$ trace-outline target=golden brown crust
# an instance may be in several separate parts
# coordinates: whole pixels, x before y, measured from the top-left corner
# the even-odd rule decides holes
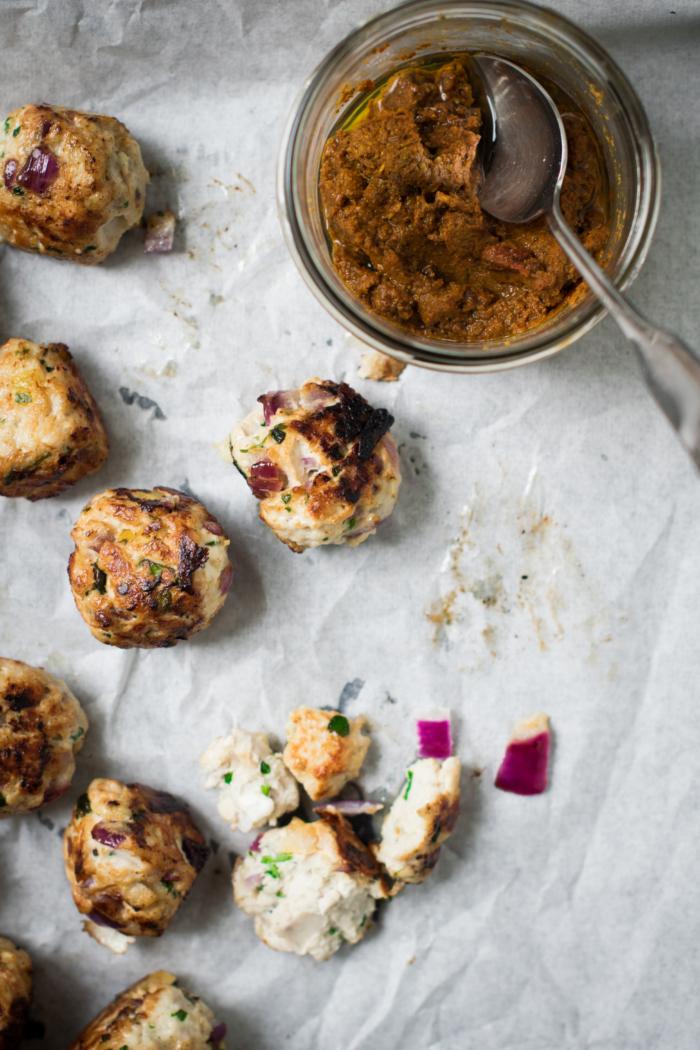
[[[0,127],[0,148],[3,179],[0,183],[0,235],[14,247],[88,265],[99,263],[114,250],[123,232],[139,222],[143,211],[148,174],[143,165],[138,145],[123,124],[112,117],[46,105],[27,105],[11,113]],[[36,180],[27,169],[33,163],[41,168],[49,165],[48,177]]]
[[[27,340],[11,339],[0,350],[0,496],[24,497],[32,501],[54,496],[101,468],[109,452],[109,444],[100,412],[75,362],[65,344],[35,344]]]
[[[338,712],[300,707],[289,715],[287,726],[288,741],[283,754],[285,764],[304,787],[312,800],[316,801],[337,795],[347,781],[357,777],[371,740],[360,732],[365,720],[361,717],[354,720],[347,719]],[[342,719],[347,725],[346,736],[330,730],[333,719]]]
[[[115,780],[95,779],[79,801],[64,835],[64,863],[78,910],[100,924],[110,926],[129,936],[160,936],[189,892],[209,853],[203,837],[194,824],[185,805],[171,795],[140,784],[125,785]]]
[[[65,683],[42,670],[15,660],[0,657],[0,818],[29,813],[58,798],[69,789],[75,768],[74,754],[82,747],[89,722],[79,703]]]
[[[138,647],[143,648],[168,647],[206,627],[223,604],[233,573],[226,551],[229,541],[219,523],[202,505],[184,493],[160,486],[152,490],[109,489],[95,496],[81,514],[71,533],[77,547],[69,559],[68,573],[76,604],[94,636],[100,641],[122,648]]]
[[[31,1003],[32,993],[32,965],[27,953],[19,949],[9,940],[0,935],[0,1050],[16,1050],[21,1040]]]

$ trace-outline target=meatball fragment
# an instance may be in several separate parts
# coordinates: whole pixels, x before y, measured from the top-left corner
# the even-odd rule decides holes
[[[288,742],[282,756],[286,765],[314,801],[335,797],[347,782],[358,775],[371,739],[360,732],[365,720],[361,717],[351,721],[338,712],[300,707],[289,715],[287,726]]]
[[[47,105],[26,105],[12,112],[0,127],[0,153],[3,175],[0,185],[0,238],[23,250],[87,265],[101,262],[115,249],[123,233],[140,222],[143,211],[148,174],[143,164],[139,147],[124,125],[112,117]]]
[[[124,953],[135,936],[156,937],[162,934],[189,892],[210,851],[184,805],[171,795],[140,784],[125,785],[115,780],[95,779],[78,802],[63,838],[65,867],[78,911],[89,917],[84,927],[91,936],[117,953]]]
[[[108,456],[109,445],[99,410],[68,348],[63,343],[39,345],[26,340],[10,339],[0,350],[0,496],[23,497],[33,501],[57,495],[84,477],[99,470]]]
[[[323,544],[356,546],[376,532],[376,527],[390,515],[396,502],[401,478],[397,448],[388,430],[395,420],[385,409],[374,409],[348,385],[310,379],[297,390],[269,392],[258,399],[260,405],[232,430],[229,438],[218,447],[222,459],[233,464],[246,479],[254,495],[260,500],[260,517],[284,543],[297,553]]]
[[[208,626],[223,604],[234,573],[227,554],[228,540],[221,525],[199,502],[181,492],[160,486],[150,491],[119,488],[98,493],[83,510],[71,533],[76,547],[69,560],[68,573],[76,605],[97,640],[122,648],[154,648],[171,646]]]
[[[69,790],[75,769],[75,755],[83,745],[88,727],[88,720],[80,704],[66,684],[44,670],[13,659],[0,658],[0,818],[30,813],[55,800]]]
[[[391,877],[403,882],[418,883],[427,878],[437,862],[441,846],[453,831],[459,814],[460,796],[459,781],[461,765],[457,758],[451,757],[440,763],[434,759],[417,760],[408,770],[407,780],[384,821],[381,842],[376,851],[377,859]]]
[[[219,788],[220,796],[218,811],[234,830],[245,832],[269,822],[273,827],[280,816],[297,808],[299,801],[297,784],[285,766],[281,754],[273,754],[265,733],[254,733],[234,728],[228,736],[217,738],[200,758],[200,766],[208,774],[204,788]]]
[[[9,940],[0,935],[0,1050],[16,1050],[21,1041],[32,998],[32,964],[26,952],[18,948]]]
[[[115,998],[80,1034],[71,1045],[69,1050],[104,1050],[105,1046],[127,1050],[225,1050],[226,1024],[216,1024],[213,1012],[201,999],[185,989],[177,987],[175,976],[165,971],[158,971],[137,982]]]
[[[346,941],[357,943],[367,931],[376,900],[389,896],[389,885],[369,850],[357,838],[346,820],[338,814],[327,814],[316,822],[306,823],[295,817],[287,827],[266,832],[247,856],[236,861],[233,876],[234,900],[244,912],[255,917],[255,933],[267,944],[276,950],[310,955],[317,960],[326,960]]]
[[[369,380],[390,382],[397,380],[407,365],[403,362],[395,359],[384,353],[375,351],[361,355],[361,365],[358,371],[358,377]]]

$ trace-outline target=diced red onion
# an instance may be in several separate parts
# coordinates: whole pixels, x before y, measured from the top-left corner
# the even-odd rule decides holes
[[[258,402],[262,403],[264,410],[264,416],[266,425],[268,426],[276,412],[282,409],[289,410],[293,410],[299,407],[299,392],[295,390],[282,391],[278,390],[269,392],[258,397]]]
[[[51,152],[41,147],[35,147],[17,176],[17,182],[29,190],[42,196],[46,193],[57,177],[60,169],[59,162]]]
[[[93,537],[88,545],[89,549],[97,553],[101,551],[102,547],[106,542],[113,543],[115,539],[115,534],[111,529],[109,530],[103,530]]]
[[[400,475],[400,463],[398,449],[394,440],[391,434],[384,435],[379,444],[384,446],[390,461],[393,472]]]
[[[418,739],[418,753],[421,758],[431,758],[443,760],[449,757],[452,753],[452,744],[449,708],[436,708],[420,712],[416,718],[416,724]]]
[[[234,573],[233,566],[229,563],[221,573],[219,583],[219,587],[221,595],[226,595],[232,583]]]
[[[50,120],[45,119],[42,123],[41,132],[41,136],[42,138],[46,137],[49,133],[52,125]]]
[[[4,169],[4,182],[5,188],[10,189],[13,187],[18,166],[17,160],[11,158],[6,161]]]
[[[172,211],[166,211],[161,214],[150,215],[147,222],[147,230],[144,245],[144,253],[160,253],[172,250],[175,230],[175,217]]]
[[[383,804],[372,800],[338,800],[331,802],[323,802],[313,807],[314,812],[321,813],[326,811],[337,812],[345,816],[354,816],[364,814],[374,814],[383,808]]]
[[[252,465],[247,480],[250,487],[256,497],[261,499],[271,492],[282,492],[285,475],[279,467],[268,459],[263,459]]]
[[[547,770],[550,734],[547,728],[526,739],[510,739],[494,785],[502,790],[522,795],[532,795],[544,792],[547,785]]]
[[[248,846],[249,851],[255,853],[260,852],[260,844],[264,833],[262,831],[253,841],[249,847]]]
[[[120,931],[124,929],[123,925],[108,918],[95,909],[94,909],[88,914],[88,918],[98,925]]]
[[[93,827],[91,834],[93,839],[105,846],[115,849],[120,847],[126,840],[126,835],[110,830],[99,824]]]
[[[207,1041],[211,1043],[215,1043],[223,1040],[227,1032],[227,1025],[223,1022],[219,1024],[211,1031]]]
[[[224,535],[223,529],[219,523],[214,521],[208,521],[204,523],[203,528],[209,532],[215,535]]]
[[[247,876],[244,881],[247,887],[252,888],[262,885],[264,878],[263,872],[256,872]]]
[[[49,785],[45,793],[43,803],[45,805],[54,801],[64,795],[69,790],[71,785],[70,782],[59,784],[52,782]]]
[[[380,519],[380,521],[362,528],[356,529],[346,534],[346,538],[354,538],[374,531],[385,519]]]

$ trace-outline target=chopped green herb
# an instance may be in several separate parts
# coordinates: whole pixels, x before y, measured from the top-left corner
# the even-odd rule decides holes
[[[406,790],[403,797],[405,801],[407,800],[412,784],[413,775],[413,771],[409,770],[407,772],[407,785]]]
[[[170,589],[165,589],[158,594],[157,600],[159,611],[162,613],[168,612],[172,606],[172,595]]]
[[[336,929],[335,927],[329,929],[329,933],[330,935],[334,935],[338,933],[337,927]]]
[[[15,186],[12,191],[13,195],[21,197],[25,196],[24,195],[24,191],[21,187],[17,186]]]
[[[269,871],[265,873],[268,874],[273,878],[277,879],[281,877],[278,869],[275,863],[270,863]]]
[[[287,493],[287,494],[282,495],[281,500],[282,498],[282,501],[285,505],[290,503],[292,497],[291,493]]]
[[[147,819],[147,815],[145,809],[138,809],[140,810],[133,811],[131,815],[133,821],[145,823]]]
[[[233,776],[233,772],[230,772],[225,774],[224,779],[225,783],[230,784],[232,780]]]
[[[326,542],[330,539],[327,536],[323,538],[322,542]]]
[[[173,882],[168,880],[162,879],[160,884],[164,885],[166,889],[169,894],[175,897],[180,897],[179,892],[175,888]]]
[[[430,841],[432,843],[436,842],[439,836],[441,828],[441,823],[439,820],[435,832]]]
[[[367,916],[365,915],[362,920],[361,925],[360,923],[360,928],[364,927],[366,920]]]
[[[21,125],[19,125],[14,129],[13,133],[13,137],[17,137],[21,130]]]
[[[218,541],[209,541],[205,543],[205,546],[210,547],[217,546],[215,545],[220,545],[220,541],[216,540]]]
[[[84,253],[85,252],[93,250],[97,250],[95,245],[90,245],[83,249]]]
[[[181,1009],[171,1014],[171,1017],[176,1017],[182,1022],[184,1022],[188,1015],[186,1011]]]
[[[276,894],[277,897],[281,898],[285,898],[287,896],[284,894],[280,891],[279,890]]]
[[[105,571],[99,568],[97,561],[96,561],[93,566],[96,571],[96,582],[94,588],[103,596],[106,592],[107,575]]]
[[[5,132],[6,134],[9,130],[11,119],[9,116],[5,121]]]
[[[279,424],[271,429],[270,433],[276,443],[281,444],[285,440],[287,425],[285,424]]]
[[[264,761],[262,761],[260,765],[260,769],[262,774],[266,775],[270,773],[270,766]]]
[[[63,254],[62,250],[55,247],[49,245],[46,250],[55,252],[55,253],[59,254]]]
[[[337,465],[332,468],[332,473],[334,477],[337,477],[340,473],[342,468]]]
[[[263,856],[261,859],[263,863],[279,863],[287,861],[293,859],[293,853],[283,853],[276,856]]]
[[[348,720],[344,715],[335,715],[330,721],[327,727],[328,731],[333,732],[342,737],[348,736],[350,732],[350,728]]]
[[[32,402],[32,398],[30,394],[23,392],[16,392],[14,399],[16,403],[23,404],[27,404]]]
[[[75,809],[75,815],[76,819],[80,819],[92,811],[88,793],[86,792],[78,798]]]
[[[89,505],[84,508],[83,509],[82,513],[84,513],[88,512],[92,509]]]
[[[52,741],[62,741],[62,739],[63,739],[61,734],[56,734],[52,739]]]
[[[255,888],[257,893],[259,893],[263,890],[263,886],[261,885]]]
[[[355,527],[357,523],[357,519],[355,517],[351,517],[346,523],[346,527],[350,530],[351,530]]]
[[[6,421],[6,419],[4,418],[0,418],[0,424],[4,424]]]
[[[129,201],[127,200],[125,201],[124,201],[122,206],[124,207],[128,207],[129,203]]]
[[[75,733],[70,734],[70,739],[74,741],[74,742],[78,740],[84,733],[84,727],[79,727]]]
[[[6,800],[3,794],[1,792],[0,795],[0,808],[5,807],[7,804]]]
[[[261,791],[265,796],[269,796],[270,794],[271,789],[270,785],[264,785],[261,787]]]
[[[141,559],[138,563],[138,568],[145,564],[149,567],[150,575],[157,576],[161,575],[164,569],[169,567],[148,559]],[[157,517],[156,520],[160,520]]]
[[[55,366],[51,366],[47,365],[43,358],[42,360],[41,358],[41,362],[40,362],[47,372],[51,372],[55,370]]]

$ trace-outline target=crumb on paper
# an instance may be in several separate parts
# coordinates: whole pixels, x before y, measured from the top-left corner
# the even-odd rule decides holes
[[[357,377],[370,380],[391,382],[397,379],[406,367],[404,363],[378,351],[374,351],[361,355],[361,363]]]
[[[150,253],[166,252],[172,250],[175,230],[175,217],[173,212],[169,210],[156,212],[148,217],[146,235],[143,252]]]

